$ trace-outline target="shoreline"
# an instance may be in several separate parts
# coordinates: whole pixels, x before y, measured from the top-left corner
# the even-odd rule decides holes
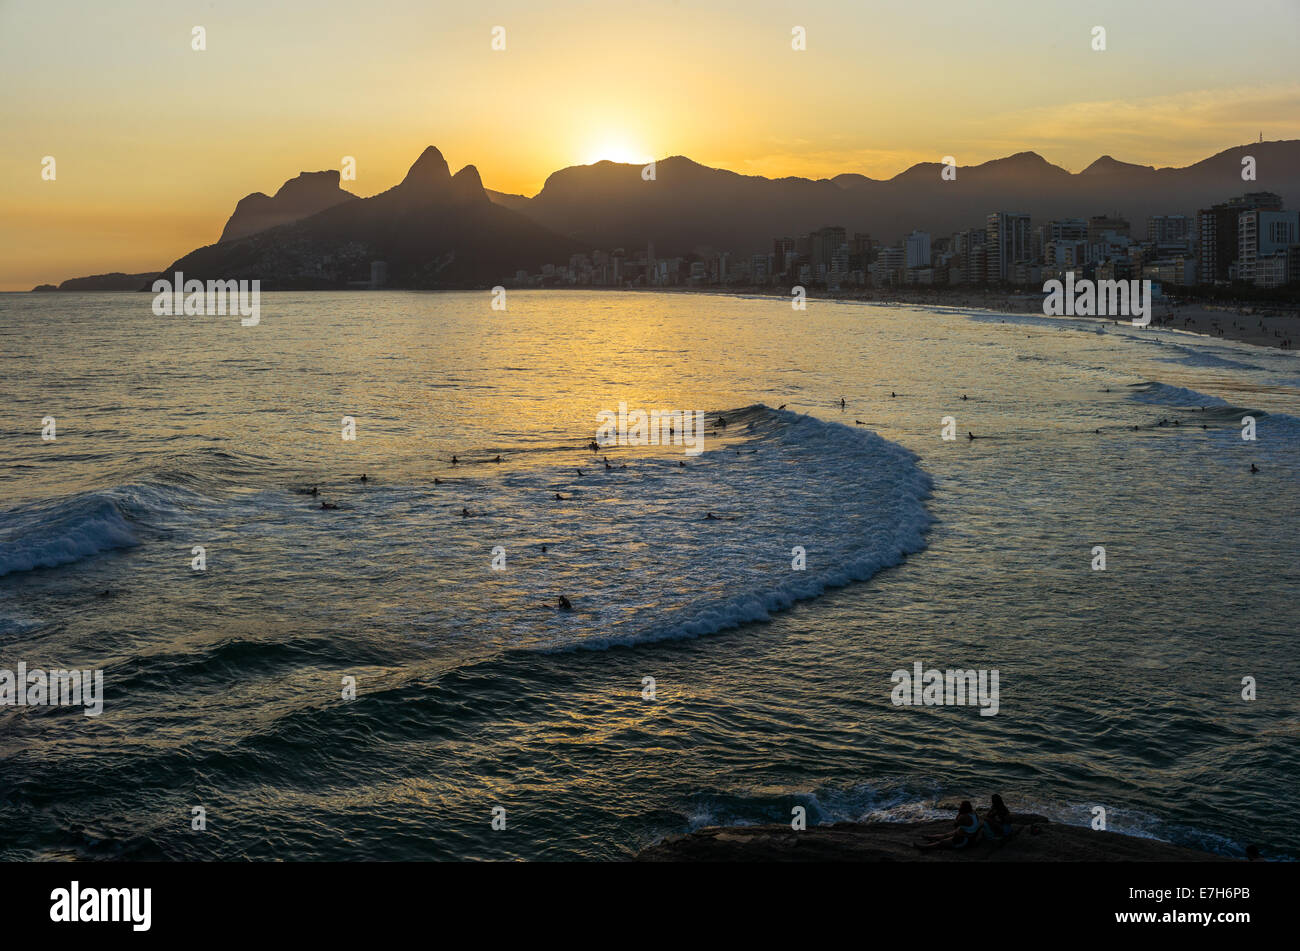
[[[1154,304],[1150,329],[1181,331],[1207,337],[1225,339],[1269,349],[1287,349],[1280,346],[1283,340],[1300,341],[1300,310],[1262,303],[1255,305],[1233,305],[1202,301],[1169,301]],[[989,313],[1020,314],[1052,318],[1042,312],[1042,297],[1031,294],[1003,294],[977,290],[961,295],[922,293],[915,296],[861,290],[807,297],[808,301],[859,303],[877,306],[925,307]],[[758,297],[789,302],[789,295],[772,293],[770,288],[729,289],[717,287],[682,288],[624,288],[630,291],[692,294],[701,293],[737,297]],[[1082,316],[1061,317],[1055,319],[1096,321],[1105,325],[1117,322],[1113,317]],[[595,288],[543,288],[547,290],[590,290]]]
[[[1254,304],[1172,300],[1155,303],[1150,328],[1186,332],[1200,336],[1225,339],[1268,349],[1292,349],[1300,339],[1300,308],[1267,301]],[[977,289],[958,295],[923,292],[914,295],[900,294],[896,291],[858,290],[809,296],[806,300],[865,304],[869,305],[932,308],[1000,314],[1018,314],[1053,317],[1042,313],[1042,297],[1036,294],[995,293]],[[697,294],[790,301],[787,294],[774,293],[771,287],[728,288],[717,286],[687,287],[619,287],[591,285],[555,287],[505,287],[509,290]],[[484,287],[412,288],[386,287],[377,290],[397,292],[423,293],[483,291]],[[366,292],[356,288],[323,288],[301,289],[286,288],[266,293]],[[1104,324],[1117,322],[1114,317],[1062,316],[1055,319],[1092,320]],[[56,293],[139,293],[143,291],[104,290],[52,291]],[[31,294],[34,290],[2,293]],[[1282,347],[1283,341],[1291,341],[1292,347]]]
[[[953,820],[941,819],[918,822],[845,822],[794,831],[787,825],[708,827],[683,835],[671,836],[638,852],[635,862],[1134,862],[1221,863],[1243,860],[1156,840],[1053,822],[1039,815],[1021,814],[1011,816],[1017,833],[1003,845],[983,840],[966,849],[921,851],[912,845],[920,837],[952,832]]]

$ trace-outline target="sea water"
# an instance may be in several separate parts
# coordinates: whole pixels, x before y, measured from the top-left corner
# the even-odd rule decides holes
[[[796,805],[814,822],[925,817],[999,791],[1013,808],[1083,825],[1104,807],[1109,828],[1237,855],[1247,842],[1299,856],[1297,631],[1300,367],[1294,354],[1168,331],[1083,320],[833,302],[634,292],[510,292],[504,312],[484,293],[264,293],[258,326],[227,317],[154,316],[148,293],[0,295],[0,668],[102,670],[103,713],[67,706],[0,706],[0,858],[345,859],[626,858],[662,836],[713,823],[788,822]],[[916,666],[999,671],[996,716],[972,706],[894,705],[891,673]],[[706,413],[703,453],[668,444],[589,448],[601,416],[620,407]]]

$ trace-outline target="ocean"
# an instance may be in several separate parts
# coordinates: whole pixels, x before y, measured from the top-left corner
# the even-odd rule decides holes
[[[66,705],[0,705],[0,858],[232,860],[613,860],[703,824],[785,822],[802,805],[810,823],[949,815],[952,802],[1001,793],[1013,810],[1106,827],[1236,856],[1252,841],[1273,857],[1300,857],[1300,733],[1297,534],[1300,488],[1300,360],[1294,353],[1098,321],[851,303],[644,292],[510,291],[504,312],[487,292],[264,293],[257,327],[233,317],[155,317],[149,294],[0,294],[0,670],[102,670],[103,713]],[[590,448],[599,413],[629,409],[705,412],[703,453],[670,444]],[[915,666],[998,671],[998,707],[895,704],[892,673]]]

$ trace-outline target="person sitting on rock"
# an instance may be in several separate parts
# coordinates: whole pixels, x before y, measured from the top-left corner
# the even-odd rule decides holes
[[[994,794],[991,799],[991,805],[984,817],[984,829],[992,841],[1003,843],[1015,833],[1011,821],[1011,815],[1002,798],[999,794]]]
[[[961,802],[956,819],[954,831],[931,836],[923,843],[915,843],[916,847],[922,850],[945,849],[959,849],[966,848],[974,844],[978,837],[982,823],[969,800]]]

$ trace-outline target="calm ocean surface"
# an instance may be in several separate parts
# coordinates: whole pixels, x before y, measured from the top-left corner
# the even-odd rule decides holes
[[[1252,841],[1274,856],[1300,857],[1300,654],[1299,650],[1300,356],[1176,333],[1075,321],[812,301],[803,313],[783,301],[692,294],[511,292],[504,313],[483,293],[263,294],[260,326],[243,328],[238,317],[154,317],[149,294],[0,295],[0,669],[101,668],[105,711],[0,705],[0,859],[622,859],[667,834],[715,823],[783,821],[801,804],[812,822],[929,816],[956,799],[1002,793],[1013,808],[1084,824],[1104,805],[1110,828],[1233,854]],[[705,453],[690,457],[674,446],[589,451],[598,411],[628,408],[709,411]],[[913,666],[998,669],[1000,708],[894,706],[890,673]],[[941,417],[954,416],[960,440],[940,439]],[[1258,441],[1240,438],[1246,414],[1257,417]],[[1242,677],[1257,678],[1258,699],[1242,700]],[[206,809],[207,831],[191,830],[192,807]],[[193,546],[205,547],[207,571],[191,570]],[[1107,548],[1107,570],[1091,570],[1095,545]],[[807,570],[791,570],[793,547],[806,548]],[[356,700],[341,700],[342,678],[356,677]],[[341,439],[342,417],[356,420],[356,440]],[[41,440],[44,417],[55,417],[57,439]]]

